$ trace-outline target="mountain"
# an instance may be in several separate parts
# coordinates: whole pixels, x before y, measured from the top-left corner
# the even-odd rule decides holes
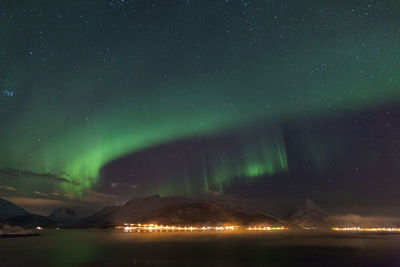
[[[108,227],[124,223],[147,222],[154,222],[166,224],[212,224],[231,223],[247,225],[259,223],[267,223],[273,225],[281,225],[286,223],[276,217],[260,212],[243,207],[233,206],[225,204],[220,204],[212,202],[203,202],[196,200],[183,197],[161,197],[158,195],[150,197],[132,199],[123,206],[118,206],[108,207],[80,221],[75,227]]]
[[[133,199],[125,204],[123,207],[113,212],[109,218],[111,221],[119,224],[121,223],[135,221],[142,217],[147,215],[151,212],[155,210],[163,208],[168,206],[182,204],[187,204],[196,202],[195,200],[183,197],[161,197],[158,195],[154,195],[156,196],[141,198]]]
[[[39,226],[43,228],[55,228],[59,226],[59,223],[55,221],[48,218],[49,217],[33,214],[27,214],[29,215],[24,215],[18,216],[5,220],[4,223],[9,225],[16,226],[20,226],[26,229],[35,228]]]
[[[290,214],[289,213],[288,220],[302,228],[320,229],[329,228],[331,223],[330,222],[330,217],[334,215],[334,214],[323,209],[316,204],[310,199],[305,199],[303,206],[298,209]]]
[[[54,221],[65,223],[70,223],[76,220],[75,213],[73,210],[66,208],[59,208],[55,210],[47,217],[50,219]]]
[[[110,218],[111,217],[113,213],[122,208],[121,206],[109,206],[111,207],[106,207],[99,211],[87,217],[82,219],[76,223],[70,226],[73,228],[83,228],[98,227],[102,228],[109,227],[113,226],[114,224]]]
[[[147,215],[151,212],[158,209],[168,206],[176,204],[185,204],[197,202],[194,200],[183,197],[160,197],[159,195],[155,195],[155,196],[139,198],[135,198],[129,201],[123,206],[115,206],[107,207],[92,215],[79,221],[74,227],[109,227],[115,225],[122,224],[128,222],[132,222],[136,221],[142,217]]]
[[[193,204],[173,205],[153,211],[148,215],[140,218],[140,221],[146,223],[155,223],[171,225],[218,225],[222,224],[239,225],[261,225],[259,224],[277,226],[286,225],[286,223],[279,219],[270,215],[240,207],[236,207],[222,204],[205,202],[201,202]]]
[[[25,228],[25,229],[30,228],[35,228],[38,226],[48,228],[54,228],[57,226],[57,222],[44,216],[33,214],[28,212],[22,208],[4,199],[0,199],[0,219],[4,224],[12,226],[19,226]]]
[[[4,199],[1,199],[0,197],[0,221],[8,219],[13,217],[25,215],[31,214],[22,208]]]

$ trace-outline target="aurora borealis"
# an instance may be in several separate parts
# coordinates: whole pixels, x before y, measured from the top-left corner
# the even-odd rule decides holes
[[[308,195],[314,192],[345,192],[364,199],[379,199],[378,187],[393,188],[398,184],[399,164],[398,122],[400,94],[400,5],[397,0],[377,1],[321,1],[267,0],[263,1],[225,0],[218,1],[188,0],[150,1],[140,0],[78,1],[22,1],[4,0],[0,5],[0,196],[7,197],[61,201],[120,201],[136,195],[152,194],[193,196],[206,194],[259,196],[268,194]],[[356,188],[361,178],[363,190]],[[392,192],[385,201],[393,201]]]

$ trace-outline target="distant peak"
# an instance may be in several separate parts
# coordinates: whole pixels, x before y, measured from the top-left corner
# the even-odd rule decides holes
[[[305,205],[306,203],[305,207],[307,211],[310,211],[322,213],[327,213],[327,212],[313,201],[311,199],[307,198],[305,200]]]
[[[67,208],[59,208],[55,210],[48,216],[51,218],[74,218],[75,216],[75,211],[71,209]]]

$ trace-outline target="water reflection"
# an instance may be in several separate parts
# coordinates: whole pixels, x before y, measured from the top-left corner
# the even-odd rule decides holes
[[[232,266],[253,264],[260,265],[288,266],[310,264],[323,265],[381,265],[392,266],[400,263],[400,256],[397,251],[400,246],[400,235],[396,234],[356,233],[334,233],[284,232],[254,232],[243,234],[239,232],[197,233],[126,233],[107,230],[91,230],[71,231],[62,230],[58,231],[44,231],[42,236],[28,238],[8,239],[0,239],[0,259],[3,265],[32,265],[67,266],[76,265],[95,266],[104,265],[109,266],[138,264],[163,265],[205,265]]]

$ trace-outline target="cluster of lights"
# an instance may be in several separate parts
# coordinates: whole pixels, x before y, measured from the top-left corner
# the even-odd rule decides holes
[[[121,226],[117,226],[116,229],[122,229],[126,232],[131,232],[150,231],[148,232],[155,231],[190,231],[188,232],[197,231],[236,231],[240,229],[239,226],[230,226],[232,225],[226,226],[169,226],[154,224],[143,224],[137,223],[139,224],[125,224]],[[261,227],[251,227],[245,228],[246,230],[257,231],[269,231],[284,230],[288,229],[284,227],[272,227],[265,226]]]
[[[118,226],[115,228],[119,229],[123,229],[125,233],[126,232],[134,232],[142,230],[145,231],[214,231],[230,231],[237,230],[239,226],[203,226],[199,227],[193,226],[169,226],[154,224],[142,224],[138,223],[140,224],[125,224],[122,226]]]
[[[333,227],[332,230],[337,231],[344,231],[363,232],[400,232],[400,228],[395,228],[389,227],[391,228],[383,227],[368,228],[360,227]]]
[[[267,227],[263,226],[265,227],[248,227],[247,230],[252,231],[274,231],[281,230],[285,230],[288,229],[282,226],[280,227]]]

